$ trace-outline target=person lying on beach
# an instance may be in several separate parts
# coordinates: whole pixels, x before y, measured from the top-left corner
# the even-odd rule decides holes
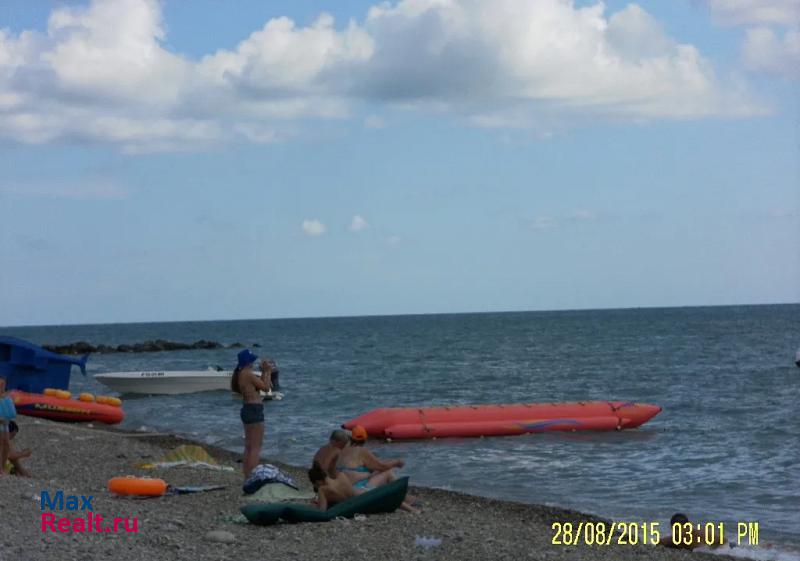
[[[350,438],[350,445],[342,449],[339,456],[338,468],[351,482],[356,493],[360,494],[376,487],[390,483],[397,479],[394,469],[403,467],[406,463],[400,459],[381,461],[370,451],[364,447],[368,437],[367,431],[362,426],[355,426],[352,431]],[[415,513],[419,512],[412,505],[419,502],[415,497],[407,496],[400,508]]]
[[[349,444],[349,437],[346,431],[338,429],[332,432],[329,438],[329,442],[318,450],[314,456],[312,462],[312,467],[316,465],[325,471],[328,476],[337,477],[337,464],[341,451]]]
[[[341,474],[337,477],[328,475],[316,462],[308,472],[309,478],[317,494],[317,504],[321,510],[326,510],[330,507],[357,495],[349,480]]]
[[[4,464],[4,471],[8,474],[25,477],[31,477],[30,473],[24,468],[21,462],[22,459],[29,458],[32,454],[31,450],[27,449],[17,451],[11,445],[9,449],[8,459]],[[9,442],[13,441],[15,437],[19,432],[19,428],[16,422],[10,421],[8,425]]]

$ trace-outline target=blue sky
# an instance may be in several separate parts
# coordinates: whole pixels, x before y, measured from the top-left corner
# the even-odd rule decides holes
[[[414,0],[390,3],[238,2],[236,11],[222,1],[111,0],[90,2],[6,2],[0,12],[0,325],[142,321],[795,302],[800,300],[800,162],[799,118],[800,3],[795,0],[722,0],[631,3],[503,0],[496,3]]]

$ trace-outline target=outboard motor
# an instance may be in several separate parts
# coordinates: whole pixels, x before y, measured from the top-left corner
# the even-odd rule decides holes
[[[800,349],[797,350],[795,357],[795,362],[796,366],[800,368]]]

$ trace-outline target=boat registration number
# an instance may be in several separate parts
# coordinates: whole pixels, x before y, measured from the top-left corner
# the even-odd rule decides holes
[[[161,377],[165,376],[165,372],[141,372],[139,377]]]

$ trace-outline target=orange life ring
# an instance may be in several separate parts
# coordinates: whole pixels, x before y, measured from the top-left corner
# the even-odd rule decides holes
[[[163,479],[141,478],[129,476],[111,478],[108,483],[108,489],[113,493],[124,496],[134,495],[143,496],[163,496],[167,489],[167,484]]]

